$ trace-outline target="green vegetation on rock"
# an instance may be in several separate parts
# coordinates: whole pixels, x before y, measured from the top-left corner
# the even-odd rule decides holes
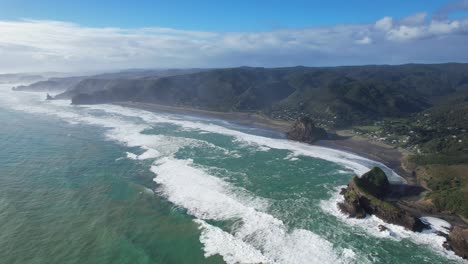
[[[343,193],[346,200],[338,205],[341,210],[347,213],[352,217],[362,218],[367,214],[373,214],[385,221],[389,223],[400,225],[414,231],[420,231],[428,227],[410,212],[403,210],[382,198],[388,190],[389,184],[385,174],[380,168],[373,168],[372,170],[360,177],[354,176]]]
[[[356,177],[354,180],[356,184],[360,189],[377,197],[381,198],[385,195],[389,188],[390,184],[384,171],[378,167],[374,167],[368,172],[364,174],[360,177]]]

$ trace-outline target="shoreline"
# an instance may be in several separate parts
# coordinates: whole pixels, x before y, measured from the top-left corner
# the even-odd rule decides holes
[[[394,196],[390,198],[395,203],[419,215],[434,216],[448,221],[453,225],[466,226],[463,220],[460,220],[458,216],[450,214],[427,212],[414,204],[421,198],[422,191],[427,189],[418,184],[416,177],[404,167],[404,160],[410,153],[404,150],[392,147],[380,142],[373,142],[368,139],[356,135],[352,135],[348,130],[336,130],[331,132],[331,138],[326,140],[320,140],[312,144],[318,146],[325,147],[357,155],[366,158],[382,163],[402,177],[406,180],[405,184],[396,186]],[[154,112],[196,116],[197,117],[214,118],[241,125],[254,127],[271,130],[276,132],[285,133],[291,128],[292,122],[272,120],[266,117],[251,113],[229,112],[218,112],[180,107],[167,106],[155,104],[128,102],[112,103],[116,105]]]
[[[406,214],[419,220],[422,216],[439,218],[446,221],[452,226],[450,232],[445,234],[437,233],[437,235],[447,238],[443,247],[454,252],[457,252],[463,230],[468,225],[459,216],[442,212],[434,212],[426,210],[420,203],[424,189],[417,182],[415,176],[404,168],[404,160],[410,153],[403,150],[389,146],[380,142],[374,142],[358,135],[354,135],[348,130],[335,130],[330,133],[330,139],[317,141],[313,145],[325,147],[355,154],[376,161],[380,162],[394,171],[406,180],[406,184],[396,184],[391,193],[392,197],[388,197],[383,201],[389,201],[400,210]],[[180,107],[167,106],[155,104],[128,102],[121,102],[112,104],[120,106],[160,113],[168,113],[198,117],[213,118],[230,122],[236,124],[272,130],[283,134],[291,128],[292,122],[270,120],[268,117],[253,113],[229,112],[218,112]],[[387,223],[392,222],[381,215],[383,221]],[[455,253],[460,256],[465,253]],[[456,237],[452,238],[454,232]],[[405,226],[403,223],[399,226]]]
[[[399,148],[395,148],[389,145],[379,142],[373,142],[366,138],[351,134],[348,130],[333,130],[332,134],[334,138],[326,140],[320,140],[313,144],[352,153],[384,164],[406,180],[407,184],[412,185],[417,185],[416,179],[404,166],[404,159],[410,154],[407,151]]]
[[[316,141],[313,145],[330,148],[358,155],[384,164],[406,180],[408,184],[416,184],[416,179],[407,171],[403,168],[403,160],[408,153],[403,151],[381,143],[372,142],[368,140],[349,133],[345,130],[332,131],[332,136],[330,139]],[[151,112],[158,112],[187,115],[202,117],[214,118],[246,126],[251,126],[266,129],[285,134],[292,126],[294,122],[273,120],[267,117],[255,113],[235,112],[219,112],[183,107],[168,106],[150,103],[128,102],[118,102],[111,104],[127,107],[150,111]]]
[[[289,130],[293,123],[294,122],[274,120],[256,113],[240,112],[219,112],[200,109],[185,107],[168,106],[159,104],[134,102],[116,102],[111,104],[127,107],[150,111],[151,112],[159,112],[175,114],[188,115],[200,117],[213,118],[247,126],[252,126],[277,131],[275,132],[285,133]]]

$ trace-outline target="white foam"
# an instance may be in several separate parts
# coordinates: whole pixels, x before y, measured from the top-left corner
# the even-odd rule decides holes
[[[156,158],[160,156],[160,154],[157,150],[153,149],[149,149],[145,151],[145,152],[138,156],[138,159],[141,160],[152,159]]]
[[[126,152],[128,160],[129,159],[137,160],[138,159],[138,155],[134,154],[135,153]]]
[[[198,121],[192,121],[182,120],[176,116],[164,114],[159,114],[137,109],[132,109],[114,105],[95,105],[97,106],[89,106],[94,109],[98,109],[109,112],[121,114],[129,116],[139,117],[150,123],[170,123],[178,125],[186,129],[215,133],[232,136],[237,140],[244,143],[257,146],[259,150],[264,151],[271,149],[279,149],[292,151],[296,155],[305,156],[327,160],[341,165],[353,171],[359,175],[363,174],[373,167],[378,166],[382,168],[387,174],[391,182],[404,182],[405,180],[393,171],[383,164],[354,154],[328,148],[310,145],[284,139],[278,139],[270,138],[254,135],[212,124]]]
[[[126,124],[120,120],[119,125],[115,124],[117,118],[113,118],[113,120],[98,118],[89,115],[83,118],[83,111],[75,113],[66,110],[69,109],[81,110],[87,109],[98,110],[117,115],[139,118],[145,121],[145,127],[142,129],[148,128],[150,123],[170,123],[178,125],[186,129],[193,130],[197,130],[204,133],[208,132],[221,134],[231,136],[241,143],[256,146],[259,151],[267,151],[270,149],[279,149],[291,151],[296,156],[305,156],[327,160],[341,165],[351,170],[360,175],[366,172],[373,166],[380,166],[389,176],[389,180],[393,182],[402,182],[404,180],[394,172],[383,164],[349,153],[332,149],[300,143],[283,139],[276,139],[253,135],[209,123],[199,121],[200,119],[183,120],[179,116],[166,114],[155,113],[143,110],[129,108],[113,105],[67,106],[68,101],[61,101],[57,100],[49,101],[44,101],[45,94],[26,92],[17,92],[7,91],[4,98],[7,98],[9,105],[15,109],[32,113],[38,113],[58,116],[63,119],[72,124],[85,123],[115,128],[126,129]],[[51,106],[60,107],[60,109],[47,107],[47,105]],[[39,101],[42,105],[37,105]]]
[[[343,262],[355,258],[355,252],[344,249],[338,258],[334,251],[332,244],[310,231],[301,229],[288,230],[283,222],[266,213],[265,201],[258,197],[253,197],[243,190],[236,189],[220,179],[210,175],[202,169],[194,167],[190,161],[177,160],[172,157],[181,147],[192,146],[218,148],[229,155],[229,151],[207,142],[194,139],[142,134],[155,123],[169,123],[177,125],[187,130],[194,130],[200,133],[214,133],[232,136],[239,143],[256,147],[260,151],[267,151],[271,149],[289,150],[290,160],[296,160],[298,155],[319,158],[340,164],[360,175],[373,166],[380,166],[389,174],[392,181],[401,181],[400,177],[381,164],[346,152],[280,139],[275,139],[252,135],[194,119],[189,121],[173,115],[158,114],[146,111],[111,105],[81,106],[69,106],[66,101],[44,101],[44,95],[29,93],[20,93],[19,98],[8,93],[2,100],[15,109],[27,112],[57,116],[72,124],[91,124],[107,128],[105,136],[126,146],[142,148],[145,152],[140,155],[128,152],[127,157],[133,159],[159,159],[151,169],[157,174],[155,181],[160,184],[162,193],[173,203],[187,209],[190,214],[198,218],[202,233],[201,239],[206,255],[221,254],[228,263],[242,263],[259,260],[275,263],[337,263],[340,256]],[[232,232],[226,232],[203,221],[201,220],[240,220]],[[98,117],[89,113],[91,111],[103,111],[107,113],[104,117]],[[142,122],[136,122],[136,117]],[[133,117],[132,121],[127,119]]]
[[[342,253],[341,255],[343,259],[347,262],[350,262],[355,260],[356,258],[356,253],[351,249],[345,248]]]
[[[152,149],[148,149],[143,153],[139,155],[133,154],[135,153],[126,152],[127,156],[128,159],[137,160],[155,159],[156,158],[160,156],[160,153],[156,150]]]
[[[227,263],[270,263],[271,261],[266,258],[261,252],[250,245],[217,227],[212,226],[201,220],[193,220],[200,225],[201,234],[200,241],[204,244],[205,257],[214,256],[212,255],[220,254]]]
[[[363,219],[351,218],[340,211],[337,204],[344,201],[343,195],[340,195],[340,189],[347,186],[340,186],[335,190],[330,200],[322,201],[320,205],[322,210],[334,216],[349,225],[361,228],[369,234],[376,237],[392,239],[398,241],[405,239],[409,239],[418,244],[426,245],[435,252],[450,259],[458,261],[463,261],[463,259],[457,256],[451,251],[444,248],[443,245],[447,238],[436,234],[437,229],[425,230],[422,232],[415,232],[408,230],[401,226],[390,224],[385,222],[381,219],[373,215]],[[438,219],[429,219],[436,223],[445,225],[445,221]],[[384,226],[388,229],[381,232],[379,229],[379,224]]]
[[[332,244],[308,230],[296,229],[289,231],[282,221],[266,213],[260,211],[254,206],[247,206],[243,200],[248,195],[236,195],[243,190],[234,188],[219,178],[210,175],[202,169],[194,167],[190,160],[179,160],[172,158],[166,157],[157,161],[151,170],[158,175],[153,180],[161,186],[160,192],[171,202],[186,209],[188,213],[202,220],[237,220],[235,227],[231,234],[234,238],[226,234],[219,234],[219,230],[208,229],[202,240],[207,255],[220,254],[224,256],[229,252],[228,256],[242,256],[242,252],[232,252],[232,250],[244,248],[246,243],[250,249],[255,247],[255,251],[249,250],[248,258],[237,262],[247,263],[252,256],[261,257],[255,252],[259,251],[270,263],[338,263],[339,259],[334,252]],[[229,247],[233,243],[235,244],[234,248]],[[227,256],[226,261],[232,259]],[[220,239],[224,239],[221,244]]]
[[[293,161],[299,160],[299,159],[296,154],[292,152],[288,154],[284,159],[284,160],[288,160]]]
[[[450,232],[452,226],[451,225],[451,224],[444,220],[434,217],[425,216],[420,218],[423,222],[430,225],[433,230],[441,232],[447,234]]]

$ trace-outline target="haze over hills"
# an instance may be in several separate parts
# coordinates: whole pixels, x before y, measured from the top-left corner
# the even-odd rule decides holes
[[[103,73],[95,75],[65,76],[67,77],[53,77],[46,80],[33,83],[29,85],[23,85],[12,88],[17,91],[40,91],[57,92],[70,91],[70,93],[62,96],[65,98],[75,95],[73,91],[79,91],[82,93],[91,93],[96,90],[106,89],[105,82],[113,80],[126,80],[152,78],[156,78],[184,73],[189,73],[201,71],[197,69],[188,69],[184,70],[174,69],[133,69],[129,70],[107,73]],[[80,82],[85,80],[101,80],[96,84],[90,85]]]
[[[352,125],[369,123],[385,117],[403,117],[430,107],[468,96],[468,64],[409,64],[396,66],[359,66],[318,68],[314,67],[270,68],[251,68],[247,67],[206,70],[179,70],[152,72],[138,76],[126,73],[126,78],[119,74],[110,74],[84,78],[74,85],[64,87],[65,92],[56,96],[57,99],[72,99],[73,104],[89,104],[131,101],[190,107],[216,111],[248,111],[261,112],[275,119],[293,120],[302,115],[309,115],[324,127],[342,127]],[[20,89],[35,89],[35,84]],[[63,83],[68,83],[68,79],[63,79]]]

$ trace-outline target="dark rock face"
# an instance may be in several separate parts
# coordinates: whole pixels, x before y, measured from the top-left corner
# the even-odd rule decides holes
[[[53,97],[51,96],[47,93],[46,98],[46,100],[53,100]]]
[[[348,213],[350,217],[363,218],[367,214],[373,214],[385,221],[392,224],[400,225],[410,230],[419,232],[429,227],[409,212],[406,211],[399,208],[393,204],[382,199],[388,191],[390,185],[384,172],[379,168],[373,168],[372,170],[365,174],[361,178],[353,177],[344,194],[345,201],[337,206],[344,212]]]
[[[447,242],[445,244],[444,242],[444,247],[455,252],[457,255],[465,259],[468,259],[468,228],[463,228],[456,226],[455,226],[451,232],[449,234],[447,238]]]
[[[382,225],[379,225],[378,227],[380,232],[382,232],[388,230],[388,228]]]
[[[287,134],[287,138],[293,140],[308,143],[312,143],[318,140],[325,139],[327,138],[327,132],[322,128],[316,127],[311,119],[307,117],[300,117],[295,123]]]
[[[338,206],[342,212],[344,212],[348,213],[350,217],[358,218],[362,218],[366,217],[366,211],[362,207],[360,204],[359,197],[355,192],[351,191],[347,192],[345,192],[345,202],[341,203],[338,204]]]

